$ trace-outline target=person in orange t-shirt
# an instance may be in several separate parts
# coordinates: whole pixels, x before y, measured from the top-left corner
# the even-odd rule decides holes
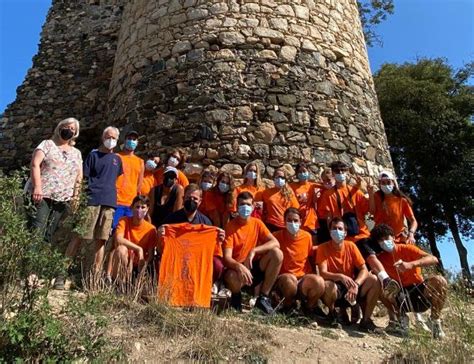
[[[153,155],[149,154],[145,163],[145,168],[141,192],[142,195],[148,196],[151,189],[157,185],[155,174],[157,170],[159,162],[160,162],[160,158]]]
[[[335,307],[341,307],[346,308],[354,305],[358,302],[363,308],[363,317],[359,324],[359,329],[368,332],[375,332],[380,329],[371,321],[371,316],[381,292],[381,287],[376,277],[368,271],[363,258],[356,245],[350,241],[345,239],[347,232],[345,223],[341,217],[335,217],[330,224],[330,232],[331,240],[319,246],[316,252],[316,261],[321,275],[326,281],[326,290],[322,300],[327,306],[333,319],[333,325],[339,326],[338,318],[335,314]],[[348,318],[344,317],[343,323],[347,323]]]
[[[221,172],[217,177],[216,184],[206,195],[206,208],[209,209],[209,217],[212,221],[214,225],[221,228],[225,228],[236,208],[235,203],[235,188],[233,176],[226,172]]]
[[[347,184],[347,175],[349,168],[344,162],[337,161],[330,164],[336,183],[334,187],[323,191],[318,205],[318,216],[327,221],[328,225],[331,220],[336,217],[343,217],[346,223],[351,222],[348,226],[347,236],[347,240],[355,242],[363,238],[369,237],[369,230],[365,222],[365,217],[369,211],[369,207],[368,200],[358,187],[361,181],[361,177],[357,177],[358,185],[352,186]]]
[[[211,213],[212,197],[212,189],[215,183],[216,176],[212,171],[208,170],[204,170],[201,174],[199,181],[199,185],[202,191],[202,199],[201,203],[198,208],[200,212],[209,218]]]
[[[188,223],[167,225],[162,239],[163,252],[160,266],[158,288],[158,298],[170,305],[177,307],[196,307],[209,308],[211,303],[211,293],[213,269],[213,259],[215,248],[218,243],[218,228],[201,224],[197,225]]]
[[[259,295],[254,306],[266,314],[273,314],[273,309],[269,296],[271,290],[280,270],[283,257],[278,242],[270,232],[262,221],[251,216],[253,209],[253,195],[248,192],[243,192],[237,197],[238,211],[238,216],[228,223],[225,230],[226,238],[223,245],[224,255],[224,264],[227,268],[224,277],[225,284],[232,293],[230,305],[238,311],[242,311],[242,303],[241,288],[247,286],[253,288],[262,283]]]
[[[262,193],[265,189],[261,178],[260,168],[256,162],[249,162],[245,167],[243,173],[244,180],[242,184],[235,189],[235,195],[238,196],[242,192],[248,191],[253,195],[255,207],[252,213],[252,217],[256,217],[261,219],[263,211]]]
[[[397,243],[415,244],[415,240],[414,235],[418,225],[411,206],[411,200],[399,190],[396,180],[392,173],[388,171],[382,171],[379,176],[379,191],[374,193],[374,189],[373,185],[368,185],[370,211],[374,218],[375,224],[387,224],[393,229],[395,234]],[[405,229],[405,218],[409,227]]]
[[[120,219],[114,234],[114,247],[110,254],[110,262],[107,271],[107,275],[109,279],[116,278],[119,280],[128,280],[133,271],[135,275],[141,272],[146,267],[153,270],[153,265],[149,264],[153,257],[154,250],[158,241],[157,232],[154,226],[145,220],[149,206],[149,200],[147,196],[139,195],[134,198],[132,205],[132,217],[124,217]],[[154,272],[150,272],[151,276],[154,276]]]
[[[185,156],[184,152],[178,149],[174,149],[169,153],[167,157],[164,165],[156,170],[155,175],[156,181],[156,185],[159,185],[163,183],[165,170],[168,166],[176,168],[178,171],[177,176],[177,180],[178,184],[182,186],[183,190],[188,184],[189,186],[189,181],[185,174],[181,171],[184,167],[185,160]]]
[[[379,243],[382,251],[377,257],[390,277],[398,282],[403,287],[399,294],[392,299],[386,299],[382,296],[382,300],[389,312],[390,322],[387,329],[396,329],[399,320],[402,331],[408,330],[409,320],[406,312],[413,312],[417,313],[426,311],[431,306],[432,333],[435,338],[441,338],[445,336],[441,326],[440,315],[446,299],[448,286],[446,279],[440,275],[433,275],[425,280],[422,275],[421,267],[433,266],[438,264],[438,259],[422,250],[415,245],[395,244],[395,237],[393,233],[385,237]]]
[[[325,283],[323,277],[314,274],[310,262],[312,256],[313,248],[311,235],[307,232],[301,229],[301,219],[299,210],[294,208],[288,208],[285,212],[284,216],[286,224],[286,229],[274,233],[275,238],[279,241],[281,249],[283,253],[283,260],[279,276],[275,284],[274,291],[278,297],[283,299],[282,303],[284,310],[288,312],[295,304],[297,298],[301,301],[303,308],[306,312],[310,312],[316,308],[318,301],[325,292]]]
[[[263,220],[271,232],[273,232],[285,228],[284,215],[285,210],[290,207],[299,208],[300,205],[293,191],[289,186],[287,182],[287,172],[282,168],[277,168],[274,173],[274,179],[275,187],[264,190],[262,196],[264,207]]]
[[[300,205],[299,209],[302,220],[302,228],[309,232],[312,236],[316,234],[316,230],[319,226],[316,213],[316,209],[317,201],[320,195],[323,186],[321,184],[309,181],[309,171],[308,166],[304,163],[299,163],[295,168],[298,181],[289,184],[296,196]]]
[[[117,178],[116,184],[117,194],[117,207],[114,214],[114,218],[112,228],[115,229],[120,219],[125,216],[131,217],[132,215],[131,205],[133,200],[140,192],[143,181],[144,169],[144,160],[135,155],[135,150],[138,144],[138,133],[135,131],[129,131],[125,137],[124,148],[121,152],[117,153],[122,160],[123,174]]]

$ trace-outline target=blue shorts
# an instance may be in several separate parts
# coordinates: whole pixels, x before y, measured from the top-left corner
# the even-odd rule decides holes
[[[113,229],[114,231],[118,224],[119,220],[123,217],[131,217],[134,215],[130,206],[122,206],[118,205],[115,211],[113,218],[112,231]]]

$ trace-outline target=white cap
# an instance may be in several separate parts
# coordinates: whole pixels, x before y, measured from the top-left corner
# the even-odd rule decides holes
[[[174,172],[177,177],[178,175],[178,171],[175,167],[169,166],[168,166],[164,169],[164,173],[162,174],[165,174],[169,172]]]
[[[383,178],[389,179],[395,181],[395,178],[392,172],[388,171],[383,171],[379,173],[378,180],[385,179]]]

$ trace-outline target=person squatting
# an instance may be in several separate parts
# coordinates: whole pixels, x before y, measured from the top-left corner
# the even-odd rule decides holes
[[[255,309],[267,315],[277,312],[290,313],[297,309],[303,314],[324,319],[331,326],[355,324],[364,332],[377,332],[383,330],[373,323],[372,314],[379,299],[386,307],[390,316],[386,332],[407,332],[409,324],[407,313],[414,312],[416,323],[430,330],[420,313],[431,309],[431,330],[434,337],[444,337],[440,316],[447,294],[447,281],[440,275],[423,276],[420,268],[437,265],[437,259],[416,246],[415,235],[417,224],[409,198],[399,189],[395,176],[389,171],[380,172],[377,187],[368,182],[366,195],[362,190],[362,177],[350,175],[348,164],[335,160],[314,180],[309,164],[302,162],[295,167],[296,177],[289,176],[285,168],[274,169],[272,187],[263,184],[259,163],[249,162],[243,170],[243,182],[237,186],[233,176],[223,171],[217,174],[205,169],[196,183],[190,183],[183,170],[186,157],[180,149],[172,149],[163,161],[158,155],[148,154],[145,160],[134,154],[140,139],[137,131],[125,133],[122,150],[115,152],[121,132],[111,125],[103,130],[100,146],[89,153],[84,161],[74,145],[79,135],[79,122],[72,117],[58,123],[51,138],[41,142],[33,152],[30,177],[25,188],[36,207],[29,220],[29,227],[39,229],[45,240],[50,242],[60,220],[68,208],[76,205],[82,182],[87,185],[86,231],[74,237],[64,254],[73,259],[84,240],[93,240],[93,272],[102,275],[110,282],[130,280],[146,271],[157,283],[157,296],[165,302],[176,307],[210,307],[212,295],[227,295],[230,308],[242,312],[243,293],[249,293]],[[57,277],[54,288],[64,289],[64,277]],[[369,215],[376,224],[370,232],[366,222]],[[113,242],[110,250],[105,249],[107,240]]]

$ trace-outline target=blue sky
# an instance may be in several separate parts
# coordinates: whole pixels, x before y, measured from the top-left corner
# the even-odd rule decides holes
[[[421,57],[445,57],[453,67],[457,68],[474,59],[474,0],[395,0],[395,13],[376,29],[381,38],[384,46],[375,46],[369,49],[370,66],[374,72],[385,62],[395,63],[412,62]],[[0,0],[0,113],[4,110],[6,105],[14,101],[16,89],[22,82],[28,69],[32,64],[31,60],[38,48],[39,36],[52,0]],[[459,266],[457,254],[453,243],[446,239],[438,245],[447,268],[453,268],[457,270]],[[474,265],[474,241],[463,240],[469,251],[469,263]]]

